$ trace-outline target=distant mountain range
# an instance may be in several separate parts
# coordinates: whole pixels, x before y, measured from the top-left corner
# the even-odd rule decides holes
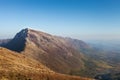
[[[93,78],[99,74],[108,73],[116,68],[118,69],[118,65],[119,61],[120,61],[119,59],[118,62],[114,63],[116,61],[109,59],[111,56],[112,55],[106,54],[102,49],[101,51],[91,45],[86,43],[83,41],[75,39],[70,38],[66,38],[57,36],[54,36],[50,34],[35,30],[26,28],[17,33],[13,39],[1,40],[0,41],[0,45],[3,47],[7,48],[5,51],[8,51],[8,52],[5,52],[6,53],[5,56],[7,59],[7,53],[9,57],[9,52],[14,54],[15,56],[16,54],[16,59],[13,60],[16,61],[20,58],[17,59],[18,56],[23,56],[19,59],[23,60],[22,59],[26,61],[25,63],[21,63],[20,65],[24,65],[28,67],[30,67],[30,61],[31,63],[31,67],[33,65],[34,70],[33,71],[34,74],[34,71],[37,64],[44,66],[46,71],[48,72],[53,72],[50,75],[56,74],[53,76],[62,76],[61,74],[74,75],[85,77],[87,77]],[[68,76],[65,80],[80,80],[84,79],[89,80],[88,78],[87,79],[85,78],[75,77]],[[17,66],[18,65],[19,67],[19,64],[11,63]],[[57,78],[54,80],[63,80],[65,79],[57,79]],[[36,69],[36,73],[37,71],[37,69],[40,69],[39,66]],[[26,72],[28,72],[29,68],[27,70],[25,66]],[[16,72],[20,72],[18,66],[18,71]],[[4,52],[4,50],[4,49],[5,48],[0,48],[3,49]],[[3,52],[1,52],[0,51],[1,55]],[[62,75],[64,76],[62,77],[66,76],[67,75]],[[13,51],[10,51],[8,50],[12,50]],[[36,61],[34,62],[31,61]],[[20,62],[15,62],[18,63]],[[107,56],[109,55],[109,57]],[[48,73],[47,75],[49,75]],[[9,71],[9,68],[8,69]]]

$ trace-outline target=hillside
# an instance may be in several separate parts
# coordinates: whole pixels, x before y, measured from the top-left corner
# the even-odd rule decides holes
[[[21,54],[14,52],[4,48],[0,47],[0,79],[3,80],[91,80],[93,79],[83,78],[82,78],[74,76],[70,76],[56,73],[53,71],[49,69],[39,62],[36,61],[32,59],[30,59]]]
[[[55,73],[46,67],[42,65],[44,64],[42,64],[32,59],[27,58],[23,55],[9,50],[4,48],[0,47],[0,70],[3,71],[7,71],[5,72],[10,71],[14,71],[12,72],[16,71],[21,72],[21,71],[28,72],[35,72],[33,71],[38,72],[42,72]]]

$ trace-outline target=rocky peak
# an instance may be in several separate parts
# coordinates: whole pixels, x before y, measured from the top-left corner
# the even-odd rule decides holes
[[[26,29],[22,29],[19,33],[16,34],[15,38],[18,38],[16,39],[21,38],[26,38],[29,30],[28,28],[24,28]]]
[[[28,33],[29,29],[28,28],[24,28],[26,29],[23,29],[15,35],[15,36],[10,42],[5,45],[5,47],[11,50],[19,52],[23,51],[25,46],[27,35],[28,37]]]

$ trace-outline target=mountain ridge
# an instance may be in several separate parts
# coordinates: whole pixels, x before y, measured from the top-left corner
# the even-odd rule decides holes
[[[81,61],[82,57],[84,60],[84,55],[78,52],[69,45],[68,45],[70,42],[68,38],[67,39],[65,38],[60,37],[51,35],[40,31],[38,31],[31,29],[25,28],[27,29],[24,29],[17,33],[13,39],[5,45],[5,47],[11,50],[19,52],[29,57],[41,62],[48,67],[55,71],[62,73],[68,73],[72,70],[71,69],[75,68],[76,70],[84,67],[83,64],[82,59]],[[55,66],[59,66],[58,68]],[[85,47],[87,45],[86,43]],[[67,68],[66,69],[66,70],[63,69]]]
[[[81,75],[85,77],[93,77],[97,74],[96,73],[104,71],[104,69],[107,69],[111,67],[110,65],[105,62],[100,60],[95,51],[93,50],[92,50],[91,46],[90,46],[83,41],[75,39],[70,38],[66,38],[57,36],[54,36],[50,34],[43,32],[31,29],[26,28],[17,33],[13,39],[4,46],[5,47],[9,49],[17,52],[27,57],[35,60],[41,63],[49,68],[54,71],[59,73],[72,75],[76,75],[81,76]]]

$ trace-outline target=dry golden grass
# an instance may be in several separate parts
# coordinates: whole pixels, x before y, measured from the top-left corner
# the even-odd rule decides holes
[[[29,71],[34,72],[46,72],[51,73],[54,71],[52,71],[40,63],[34,60],[27,58],[23,55],[15,52],[13,52],[4,48],[0,48],[0,70],[11,71],[18,71],[31,72]]]
[[[92,79],[86,78],[82,78],[74,76],[70,76],[61,74],[44,74],[30,73],[17,73],[13,72],[15,73],[8,72],[4,73],[6,72],[2,73],[2,75],[0,72],[0,80],[94,80]]]
[[[56,73],[45,66],[39,62],[36,61],[32,59],[27,58],[23,55],[9,50],[4,48],[0,48],[0,80],[93,80],[91,79],[78,77],[76,76],[71,76],[62,74]]]

